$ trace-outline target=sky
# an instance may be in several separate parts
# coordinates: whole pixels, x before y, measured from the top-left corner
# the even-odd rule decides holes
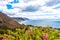
[[[0,0],[0,11],[6,14],[11,17],[23,17],[31,19],[60,19],[60,0]]]

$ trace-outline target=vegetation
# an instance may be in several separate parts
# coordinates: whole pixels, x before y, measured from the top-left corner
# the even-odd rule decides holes
[[[20,28],[16,28],[14,31],[10,29],[4,30],[6,29],[0,29],[0,40],[60,40],[60,30],[56,29],[51,28],[53,27],[47,27],[49,26],[43,27],[42,26],[38,27],[29,25],[31,26],[27,25],[23,25],[25,24],[19,26],[22,26]]]
[[[18,23],[18,22],[4,14],[5,13],[0,13],[0,40],[60,40],[60,29],[56,29],[55,27],[55,29],[51,27],[47,26],[45,27],[41,26],[37,27],[39,26],[27,25],[22,24],[22,25]]]

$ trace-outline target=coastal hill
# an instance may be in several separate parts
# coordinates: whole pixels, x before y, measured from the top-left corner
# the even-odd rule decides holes
[[[8,29],[13,29],[17,27],[19,27],[20,24],[15,20],[12,18],[8,16],[4,13],[0,12],[0,28],[4,28],[5,29],[10,28]]]
[[[18,17],[11,17],[14,19],[18,21],[22,21],[29,20],[28,18]]]

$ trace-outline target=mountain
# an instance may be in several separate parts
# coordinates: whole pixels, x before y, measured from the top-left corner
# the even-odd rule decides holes
[[[20,24],[15,20],[8,16],[4,13],[1,13],[0,11],[0,28],[5,28],[5,29],[9,28],[10,29],[15,29],[13,28],[19,27]]]
[[[22,21],[29,20],[28,18],[16,17],[11,17],[14,19],[18,21]]]

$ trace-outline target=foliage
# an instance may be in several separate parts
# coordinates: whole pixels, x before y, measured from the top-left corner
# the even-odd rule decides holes
[[[60,40],[60,30],[54,29],[50,27],[41,27],[43,26],[38,27],[34,26],[35,27],[28,27],[25,25],[23,25],[23,28],[16,28],[16,30],[14,31],[7,29],[8,30],[0,29],[0,40]],[[22,27],[22,26],[21,25],[21,27]],[[25,27],[24,28],[24,26],[25,26]]]

